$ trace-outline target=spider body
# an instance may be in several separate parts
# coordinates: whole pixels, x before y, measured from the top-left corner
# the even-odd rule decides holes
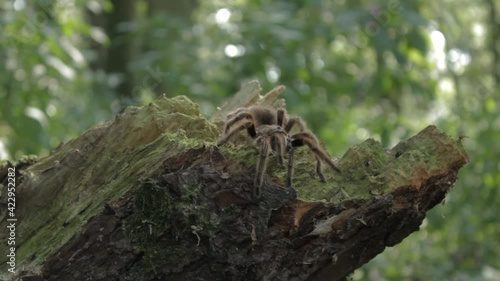
[[[240,108],[228,114],[226,122],[222,134],[217,143],[218,146],[227,142],[232,136],[245,129],[250,136],[255,139],[259,150],[259,158],[256,165],[256,173],[253,190],[253,196],[258,199],[261,194],[261,190],[269,156],[272,151],[277,154],[279,164],[283,165],[283,153],[288,152],[287,188],[292,186],[294,154],[294,148],[307,145],[314,154],[317,161],[316,171],[321,181],[327,182],[322,172],[322,162],[324,162],[335,171],[340,173],[339,169],[333,162],[328,155],[321,147],[315,135],[310,132],[306,131],[306,125],[302,118],[298,116],[289,116],[285,109],[276,109],[272,107],[259,105],[246,108]],[[290,135],[291,129],[297,125],[299,132],[294,134]]]

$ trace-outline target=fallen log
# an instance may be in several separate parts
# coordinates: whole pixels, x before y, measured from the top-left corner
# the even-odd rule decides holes
[[[16,168],[16,190],[15,275],[7,271],[9,259],[5,254],[0,257],[1,278],[8,280],[323,280],[343,280],[356,269],[389,247],[398,244],[411,233],[418,230],[427,211],[444,199],[456,180],[458,170],[467,163],[468,157],[459,140],[452,139],[434,126],[429,126],[419,133],[387,150],[372,138],[352,147],[336,162],[343,172],[339,175],[325,169],[328,183],[320,182],[315,173],[315,160],[306,149],[298,149],[293,188],[285,188],[286,168],[282,167],[271,157],[260,200],[251,199],[257,151],[250,138],[220,147],[214,146],[220,129],[201,115],[198,106],[184,96],[169,99],[163,97],[143,107],[130,107],[111,121],[93,128],[58,148],[49,155],[36,160],[31,158],[16,165],[5,163],[0,168],[0,181],[3,185],[0,203],[6,205],[7,169]],[[0,229],[6,229],[9,217],[7,209],[2,207]],[[0,243],[7,246],[8,232],[1,231]]]

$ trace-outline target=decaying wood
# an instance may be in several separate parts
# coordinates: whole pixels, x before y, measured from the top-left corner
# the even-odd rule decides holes
[[[16,278],[39,280],[340,280],[390,246],[394,246],[418,229],[428,210],[443,200],[457,178],[457,172],[469,160],[461,144],[431,125],[415,136],[387,151],[375,140],[369,140],[348,149],[338,163],[344,174],[327,174],[328,183],[322,183],[315,177],[315,162],[306,149],[297,151],[297,162],[294,180],[295,188],[284,188],[286,168],[280,167],[271,158],[261,200],[257,202],[251,200],[256,154],[256,147],[231,144],[218,148],[213,145],[219,133],[216,126],[201,116],[197,105],[182,96],[170,99],[162,98],[144,107],[128,109],[112,121],[89,130],[36,162],[17,166],[17,197]],[[6,257],[2,254],[0,266],[3,279],[16,279],[5,271]],[[0,169],[0,181],[5,185],[5,170],[12,164],[6,163]],[[6,228],[5,213],[2,208],[0,228]],[[0,232],[0,244],[6,245],[5,232]]]

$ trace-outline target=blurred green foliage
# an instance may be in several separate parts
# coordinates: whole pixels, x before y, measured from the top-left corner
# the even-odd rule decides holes
[[[133,0],[58,1],[54,0],[0,0],[0,137],[0,158],[18,159],[25,154],[45,154],[60,143],[78,135],[94,124],[109,120],[128,104],[145,104],[164,92],[168,96],[186,94],[200,104],[208,116],[246,81],[257,78],[266,91],[280,83],[288,86],[285,95],[289,111],[304,117],[334,155],[339,156],[351,145],[372,137],[389,147],[434,123],[454,137],[468,136],[462,140],[472,160],[460,173],[460,177],[445,206],[439,206],[429,213],[421,229],[397,246],[385,252],[354,273],[352,280],[500,280],[500,220],[499,216],[500,154],[500,0],[421,1],[368,0],[344,1],[309,0],[291,1],[251,0],[187,1]]]

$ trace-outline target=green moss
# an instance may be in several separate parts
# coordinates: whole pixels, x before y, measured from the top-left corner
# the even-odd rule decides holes
[[[310,201],[323,200],[334,202],[339,202],[347,198],[367,198],[377,193],[383,193],[390,187],[385,184],[384,172],[388,166],[390,156],[380,144],[372,139],[351,147],[339,161],[338,165],[342,171],[340,175],[323,163],[323,172],[328,182],[321,182],[316,172],[316,161],[313,155],[307,147],[302,147],[295,150],[294,174],[292,179],[293,185],[299,191],[299,198]],[[230,159],[242,164],[242,172],[254,171],[256,160],[258,156],[258,152],[252,141],[241,145],[227,145],[221,148],[221,152]],[[284,166],[279,166],[275,157],[271,155],[268,165],[267,174],[274,180],[278,180],[281,185],[285,185],[287,173],[286,160]]]
[[[137,192],[134,201],[133,215],[127,219],[124,225],[124,230],[127,236],[134,241],[144,244],[148,244],[154,242],[158,236],[162,234],[167,229],[175,231],[175,225],[172,226],[166,225],[175,214],[175,199],[171,196],[169,191],[164,187],[160,187],[154,182],[145,182]],[[182,231],[176,231],[176,235]]]
[[[377,189],[377,192],[382,192],[381,185],[383,185],[383,181],[378,181],[377,178],[383,171],[389,161],[389,155],[381,145],[381,144],[371,138],[362,143],[349,148],[339,162],[340,167],[343,172],[342,177],[342,183],[338,185],[341,189],[341,192],[335,197],[338,198],[346,197],[353,198],[369,198]]]
[[[22,184],[28,186],[29,196],[23,202],[32,208],[19,208],[19,217],[16,259],[18,268],[36,268],[81,230],[87,221],[101,212],[105,204],[117,200],[136,186],[138,178],[149,178],[162,168],[166,159],[173,157],[190,149],[214,142],[218,134],[217,128],[200,115],[199,107],[185,97],[181,96],[169,99],[162,98],[144,107],[131,107],[112,121],[90,129],[77,138],[63,145],[53,153],[40,159],[25,170],[25,179]],[[135,204],[141,215],[133,222],[136,228],[127,230],[132,234],[138,234],[133,238],[146,242],[152,237],[161,233],[166,227],[161,219],[183,214],[186,219],[181,226],[167,226],[175,231],[195,231],[200,235],[209,235],[217,225],[207,215],[206,208],[192,205],[195,200],[185,193],[183,200],[173,202],[165,192],[165,188],[155,187],[153,183],[146,183]],[[139,200],[153,202],[154,209],[149,209],[142,205]],[[0,271],[5,272],[5,256],[0,258]],[[148,196],[148,191],[156,197]],[[197,189],[191,189],[194,195]],[[150,225],[152,234],[148,234]]]
[[[293,182],[293,186],[298,189],[300,199],[313,200],[325,199],[334,190],[339,190],[337,183],[336,183],[340,175],[333,171],[327,166],[323,164],[323,172],[328,182],[326,183],[321,182],[316,172],[316,161],[313,155],[307,147],[302,147],[295,150],[295,157]],[[231,167],[229,172],[233,175],[239,175],[249,173],[255,174],[255,165],[258,157],[258,151],[253,140],[249,139],[245,139],[242,144],[237,144],[229,143],[220,147],[221,153],[227,158],[239,164]],[[267,179],[275,181],[279,184],[284,186],[286,184],[287,170],[287,159],[286,155],[284,166],[280,166],[277,161],[277,157],[271,155],[269,159],[266,175],[268,175]]]
[[[153,102],[163,111],[174,113],[176,112],[191,116],[195,116],[196,117],[200,115],[200,109],[198,105],[190,100],[189,98],[183,95],[179,95],[172,98],[163,97]]]
[[[26,156],[22,156],[18,161],[14,161],[14,163],[13,164],[17,166],[18,165],[25,164],[30,165],[38,161],[38,156],[34,155],[24,155]]]
[[[219,231],[219,222],[201,198],[201,183],[191,186],[184,186],[179,189],[183,193],[179,196],[173,196],[169,186],[163,186],[150,180],[143,183],[135,194],[133,214],[126,219],[124,230],[127,236],[143,250],[148,266],[153,270],[161,268],[163,264],[179,264],[186,263],[197,258],[200,254],[196,247],[192,248],[192,241],[180,241],[178,237],[190,237],[199,243]]]
[[[211,218],[208,206],[204,205],[200,191],[201,185],[181,188],[183,194],[179,197],[172,197],[172,191],[166,186],[159,186],[157,182],[148,181],[143,184],[137,192],[134,201],[134,214],[127,220],[125,229],[128,236],[137,242],[147,243],[155,240],[159,234],[169,233],[174,237],[181,236],[183,233],[196,231],[199,235],[211,236],[218,228],[218,223]]]

